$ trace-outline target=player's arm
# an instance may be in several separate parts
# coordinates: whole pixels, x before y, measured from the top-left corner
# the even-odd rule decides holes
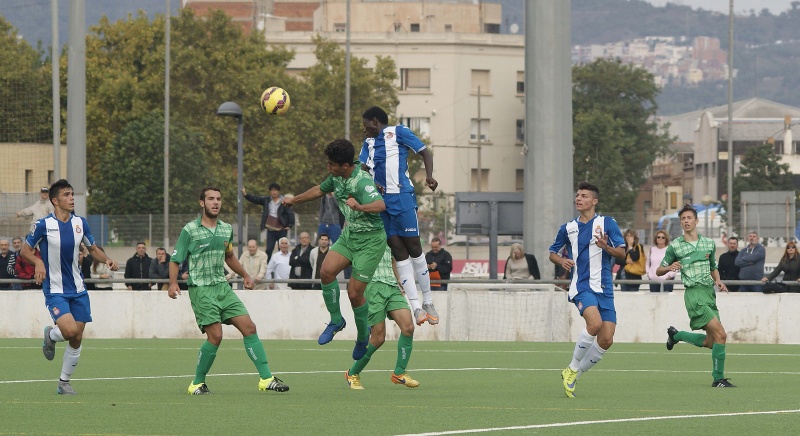
[[[553,263],[562,267],[566,271],[570,271],[575,264],[575,263],[572,259],[563,257],[558,254],[567,242],[567,233],[566,228],[563,224],[559,229],[553,243],[549,248],[549,260]]]
[[[168,296],[173,299],[177,298],[177,296],[181,294],[178,282],[180,269],[180,265],[186,260],[189,254],[188,249],[191,238],[185,227],[181,231],[172,254],[169,261],[169,277]]]
[[[625,241],[619,228],[616,221],[612,218],[606,216],[605,221],[607,232],[601,237],[596,238],[595,244],[600,248],[612,255],[615,258],[624,260],[626,258]]]
[[[35,256],[35,253],[32,247],[26,241],[22,246],[20,253],[23,259],[29,263],[35,265],[35,271],[34,276],[35,282],[38,286],[43,282],[46,276],[46,269],[43,260]]]
[[[293,206],[305,202],[312,201],[319,198],[323,197],[326,193],[321,190],[320,185],[317,185],[302,193],[291,198],[284,198],[283,203],[286,206]]]
[[[386,206],[375,184],[369,179],[362,179],[358,184],[352,195],[347,199],[346,203],[351,209],[362,212],[373,213],[379,213],[386,210]]]
[[[659,266],[656,270],[656,275],[660,277],[666,274],[671,271],[676,271],[680,270],[680,263],[676,261],[677,257],[671,245],[666,249],[664,258]]]
[[[225,256],[225,262],[230,269],[244,279],[244,285],[245,289],[254,289],[254,284],[252,279],[236,257],[233,252],[233,246],[229,241],[226,245]]]
[[[711,276],[714,281],[715,284],[721,292],[728,292],[728,290],[726,286],[721,280],[719,273],[719,271],[715,269],[711,271]]]
[[[438,185],[438,181],[433,178],[433,158],[432,154],[429,149],[425,148],[418,152],[422,157],[426,173],[426,185],[433,191],[437,190]]]
[[[113,271],[118,271],[118,266],[117,262],[106,255],[106,253],[101,250],[95,245],[88,246],[88,250],[94,259],[107,264],[109,268]]]

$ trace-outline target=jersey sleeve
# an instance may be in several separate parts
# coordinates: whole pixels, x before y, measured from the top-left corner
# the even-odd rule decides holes
[[[667,267],[677,260],[677,257],[674,250],[672,244],[668,245],[663,259],[660,265],[662,267]]]
[[[554,239],[553,244],[549,247],[549,252],[558,254],[562,248],[567,242],[567,238],[566,225],[562,225],[559,229],[555,238]]]
[[[25,241],[31,248],[35,248],[39,243],[46,235],[46,225],[44,219],[41,219],[36,221],[32,227],[31,231],[25,239]]]
[[[95,241],[90,230],[87,220],[83,216],[81,218],[83,225],[83,237],[81,242],[87,247],[95,245]]]
[[[363,205],[371,203],[377,200],[381,200],[382,198],[375,185],[371,179],[365,177],[358,181],[355,191],[353,193],[353,197],[357,200],[359,204]]]
[[[320,190],[325,193],[332,192],[334,191],[334,186],[333,177],[334,176],[330,175],[320,184]]]
[[[714,271],[718,269],[716,258],[716,248],[715,244],[712,244],[711,252],[710,255],[709,259],[710,267],[710,271]]]
[[[608,235],[608,241],[610,246],[614,248],[625,245],[625,241],[618,224],[615,219],[606,216],[606,222],[605,224],[606,232]]]
[[[173,252],[169,260],[180,265],[187,257],[190,238],[189,232],[184,227],[180,234],[177,242]]]
[[[369,157],[368,142],[366,141],[365,140],[360,151],[358,160],[363,163],[366,163]]]
[[[410,129],[402,125],[397,126],[395,133],[397,137],[398,143],[405,145],[416,153],[418,153],[427,147],[425,145]]]

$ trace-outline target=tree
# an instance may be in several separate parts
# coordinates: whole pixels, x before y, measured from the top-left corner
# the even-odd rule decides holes
[[[666,126],[659,126],[654,118],[658,107],[655,100],[659,91],[651,74],[641,68],[623,64],[619,61],[602,59],[573,69],[573,115],[574,181],[587,180],[597,185],[603,195],[603,210],[611,212],[628,212],[633,210],[638,188],[644,184],[655,157],[668,153],[668,146],[673,140],[666,131]]]
[[[741,191],[795,191],[792,179],[793,175],[788,164],[780,163],[780,156],[775,153],[773,144],[765,143],[764,144],[748,148],[741,158],[741,165],[733,180],[733,186],[734,228],[738,228],[741,206]]]

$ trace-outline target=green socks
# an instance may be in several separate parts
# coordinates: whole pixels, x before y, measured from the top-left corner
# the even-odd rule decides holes
[[[401,375],[405,373],[408,362],[409,361],[413,346],[413,336],[406,336],[401,334],[398,343],[398,353],[396,365],[394,372],[395,375]]]
[[[349,375],[356,375],[360,373],[366,366],[369,362],[372,356],[377,350],[377,348],[371,344],[368,344],[366,353],[362,358],[354,362],[349,371]]]
[[[340,289],[337,281],[333,281],[331,284],[322,284],[322,292],[326,307],[331,316],[331,322],[334,324],[340,324],[342,320],[342,317],[339,304],[339,299]]]
[[[368,324],[368,304],[366,303],[361,306],[357,308],[353,308],[354,316],[357,329],[357,341],[362,342],[366,342],[368,339],[370,334]]]
[[[273,376],[272,375],[269,369],[265,350],[262,343],[256,334],[255,334],[244,337],[243,339],[245,350],[248,356],[253,362],[262,379],[267,379]]]
[[[703,344],[706,338],[706,335],[699,333],[695,333],[684,331],[680,331],[674,335],[674,339],[680,341],[686,342],[694,345],[698,347],[703,347]]]
[[[724,378],[724,374],[725,352],[726,347],[725,344],[720,344],[714,343],[712,347],[712,359],[713,365],[712,376],[714,381],[719,380]]]
[[[200,384],[205,382],[205,378],[211,367],[215,359],[218,346],[215,346],[207,341],[205,341],[200,348],[197,362],[195,378],[194,379],[193,384]]]

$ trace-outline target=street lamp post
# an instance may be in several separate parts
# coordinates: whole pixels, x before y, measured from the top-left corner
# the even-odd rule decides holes
[[[217,113],[220,116],[228,116],[236,118],[238,122],[237,166],[237,224],[238,234],[237,238],[238,246],[238,257],[241,257],[243,250],[243,203],[242,199],[243,175],[243,122],[242,109],[237,103],[231,102],[225,102],[219,106]]]
[[[705,212],[705,235],[703,236],[709,237],[713,237],[709,229],[709,207],[713,202],[711,195],[703,195],[701,203],[706,207]]]

